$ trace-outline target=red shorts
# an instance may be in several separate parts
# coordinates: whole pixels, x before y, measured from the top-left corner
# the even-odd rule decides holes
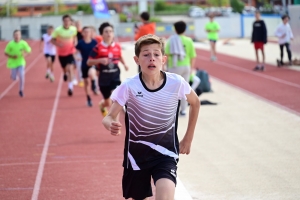
[[[263,50],[264,48],[264,43],[262,42],[254,42],[254,47],[257,51],[259,49]]]

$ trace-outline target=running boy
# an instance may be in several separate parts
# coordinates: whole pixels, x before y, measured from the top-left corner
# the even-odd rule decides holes
[[[260,12],[258,11],[255,12],[255,17],[256,19],[254,23],[253,24],[253,28],[251,42],[254,43],[254,47],[256,56],[256,67],[252,70],[256,71],[260,71],[258,70],[264,71],[265,58],[264,47],[264,46],[267,42],[267,31],[266,26],[263,20],[260,19]],[[261,50],[262,56],[262,61],[260,64],[259,59],[258,50]]]
[[[80,56],[76,57],[76,61],[81,61],[81,71],[82,77],[80,77],[84,79],[84,86],[85,92],[87,96],[87,104],[90,108],[92,106],[92,102],[90,97],[89,82],[88,78],[91,77],[91,86],[94,93],[96,94],[98,93],[96,85],[97,85],[97,78],[96,71],[94,67],[90,67],[87,65],[87,61],[90,53],[97,44],[96,40],[92,39],[92,33],[90,27],[85,26],[87,27],[83,27],[82,32],[83,39],[78,41],[78,43],[76,47],[77,51],[76,55],[80,54]]]
[[[280,58],[279,62],[277,59],[277,63],[279,67],[284,65],[283,62],[283,58],[284,54],[283,50],[285,46],[288,55],[289,63],[291,66],[292,64],[292,53],[290,47],[290,43],[292,39],[293,41],[293,34],[290,26],[288,22],[289,22],[289,18],[287,15],[283,15],[285,16],[282,16],[282,24],[280,24],[277,28],[275,32],[275,35],[279,38],[278,41],[280,49]]]
[[[12,81],[17,79],[17,74],[19,77],[19,96],[22,97],[24,96],[25,73],[25,68],[26,62],[25,57],[31,52],[31,48],[26,41],[22,40],[21,37],[21,31],[16,29],[13,33],[13,35],[14,39],[7,44],[4,51],[6,56],[8,57],[7,62],[7,67],[12,70],[11,71],[11,77]]]
[[[151,177],[153,178],[156,189],[156,199],[174,199],[174,195],[176,182],[176,173],[179,154],[189,154],[200,107],[200,103],[197,96],[186,81],[180,76],[175,74],[162,71],[162,67],[167,59],[164,53],[164,43],[161,38],[154,35],[147,35],[140,38],[135,45],[135,55],[134,59],[137,64],[141,66],[141,73],[125,81],[113,92],[112,97],[113,103],[109,112],[102,122],[106,129],[110,131],[113,136],[120,135],[121,125],[117,118],[118,115],[122,110],[123,105],[127,107],[125,120],[126,128],[126,134],[123,165],[124,169],[123,179],[122,183],[123,187],[123,195],[126,199],[131,198],[137,200],[146,199],[152,195],[151,184]],[[179,101],[187,99],[190,104],[190,113],[189,121],[186,133],[179,144],[177,134],[177,122]]]
[[[214,14],[210,14],[209,17],[210,21],[205,25],[205,29],[208,34],[207,35],[209,42],[210,40],[211,52],[211,60],[213,61],[217,60],[216,51],[216,43],[219,38],[218,33],[220,31],[220,27],[218,23],[219,22],[214,21]]]
[[[59,58],[60,63],[64,73],[63,77],[64,81],[69,81],[68,86],[68,95],[71,96],[73,95],[73,87],[74,69],[74,65],[75,63],[73,55],[75,52],[75,44],[77,44],[77,31],[76,27],[71,25],[72,21],[70,15],[65,15],[62,17],[63,23],[63,25],[56,28],[55,30],[52,34],[52,38],[51,42],[57,47],[57,51]]]
[[[56,52],[56,48],[51,42],[52,38],[53,26],[48,26],[47,29],[47,33],[43,34],[41,39],[40,48],[42,48],[42,44],[44,44],[43,50],[46,60],[47,64],[46,77],[47,80],[49,78],[52,83],[54,81],[53,66],[55,59]]]
[[[111,98],[110,100],[111,92],[121,83],[120,78],[120,70],[118,65],[119,61],[124,65],[126,72],[128,68],[123,59],[121,51],[121,46],[117,43],[114,42],[114,32],[113,25],[107,22],[105,22],[100,25],[99,29],[99,33],[102,35],[103,41],[96,46],[92,51],[87,62],[88,66],[94,66],[92,65],[98,66],[100,72],[98,80],[99,82],[99,87],[104,99],[99,103],[100,110],[103,116],[106,116],[107,112],[107,107],[111,106]]]

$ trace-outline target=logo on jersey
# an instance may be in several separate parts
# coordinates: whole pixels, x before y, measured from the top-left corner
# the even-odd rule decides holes
[[[143,96],[142,92],[136,92],[139,94],[136,94],[136,97],[143,97]]]

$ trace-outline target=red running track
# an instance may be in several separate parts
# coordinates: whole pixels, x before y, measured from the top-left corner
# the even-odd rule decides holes
[[[76,87],[72,98],[67,96],[67,84],[61,81],[61,70],[56,60],[55,69],[56,82],[51,83],[44,78],[45,69],[43,56],[39,52],[38,48],[33,48],[33,52],[28,58],[27,67],[32,64],[26,75],[25,98],[18,97],[18,84],[14,85],[0,100],[0,199],[10,200],[17,199],[23,200],[32,199],[33,193],[37,195],[38,199],[92,199],[111,200],[122,199],[121,183],[124,134],[119,137],[112,137],[101,125],[102,118],[96,106],[101,97],[93,95],[94,108],[89,108],[85,105],[86,101],[82,88]],[[197,62],[201,68],[205,69],[213,76],[297,112],[300,112],[299,97],[299,72],[267,66],[267,72],[252,72],[253,62],[219,54],[219,61],[213,63],[207,59],[209,55],[208,51],[197,50],[198,55]],[[0,62],[0,95],[11,83],[9,76],[9,72]],[[48,149],[43,145],[49,144]],[[45,159],[43,164],[43,154]]]
[[[230,84],[240,88],[271,102],[278,106],[282,107],[300,116],[300,71],[297,71],[286,68],[280,68],[269,65],[265,65],[266,71],[262,72],[255,72],[251,70],[255,67],[255,62],[235,57],[222,54],[218,54],[218,61],[214,62],[210,62],[210,55],[209,51],[197,49],[197,67],[205,70],[212,76]]]

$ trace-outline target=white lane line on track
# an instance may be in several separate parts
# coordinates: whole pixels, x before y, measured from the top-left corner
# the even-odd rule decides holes
[[[192,198],[181,181],[178,176],[177,178],[177,185],[175,189],[175,195],[174,200],[192,200]]]
[[[57,109],[62,86],[63,80],[64,79],[60,78],[54,102],[50,119],[47,132],[45,141],[42,153],[40,160],[37,174],[34,187],[32,196],[31,200],[37,200],[38,198],[39,193],[42,179],[43,175],[44,168],[46,161],[46,159],[50,142],[53,128],[54,123]]]
[[[18,78],[17,80],[12,82],[0,95],[0,100],[10,91],[17,82],[19,82]],[[26,74],[36,63],[41,57],[44,54],[38,54],[40,55],[36,57],[25,69],[25,76]]]
[[[231,63],[227,63],[220,61],[216,61],[213,63],[217,64],[233,69],[247,73],[264,78],[270,80],[280,83],[295,87],[299,89],[300,89],[300,85],[274,77],[264,74],[252,71],[251,71],[248,69],[242,68],[236,65],[230,64]],[[202,56],[197,56],[197,58],[199,58],[203,60],[209,61],[211,60],[206,57]]]

